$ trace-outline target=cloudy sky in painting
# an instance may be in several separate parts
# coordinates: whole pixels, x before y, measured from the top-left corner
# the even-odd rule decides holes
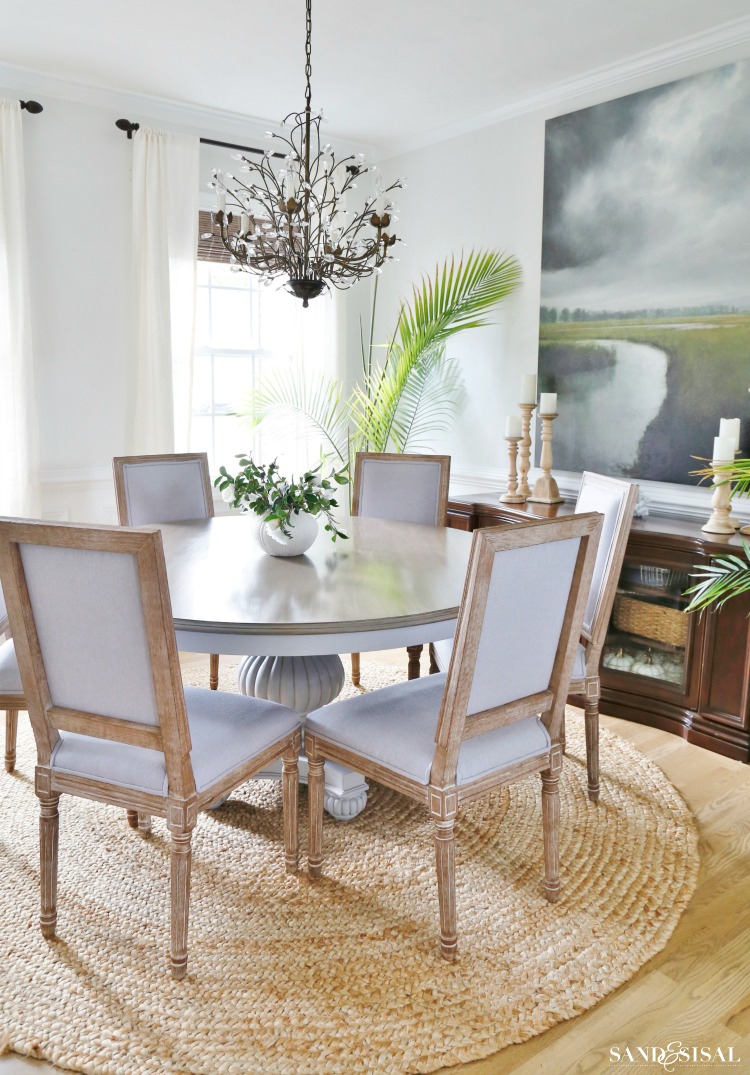
[[[684,307],[718,303],[750,309],[750,60],[694,76],[550,120],[546,132],[542,305],[618,310],[663,307]]]

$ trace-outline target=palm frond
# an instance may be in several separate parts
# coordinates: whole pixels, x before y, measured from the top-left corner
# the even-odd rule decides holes
[[[417,452],[426,448],[431,437],[447,428],[465,401],[465,390],[459,364],[455,358],[446,358],[445,348],[441,347],[423,362],[417,365],[405,386],[392,425],[391,437],[397,450],[401,452]]]
[[[686,595],[694,594],[686,612],[699,611],[714,605],[719,609],[731,598],[750,591],[750,545],[743,540],[745,559],[733,554],[714,558],[709,565],[697,568],[691,575],[698,582],[685,591]]]
[[[329,447],[329,451],[344,463],[348,461],[347,445],[349,417],[349,404],[341,401],[342,387],[340,382],[332,378],[321,377],[309,378],[301,368],[293,367],[288,369],[277,369],[261,379],[253,391],[244,396],[236,413],[240,417],[246,418],[251,429],[257,428],[275,411],[288,410],[296,413],[313,433],[317,433]]]

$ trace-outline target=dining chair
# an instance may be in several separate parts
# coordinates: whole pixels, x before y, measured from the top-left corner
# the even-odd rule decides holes
[[[589,799],[594,803],[600,796],[599,739],[600,663],[638,494],[638,485],[592,472],[584,472],[575,507],[575,513],[595,511],[603,515],[603,528],[569,693],[582,697],[584,706],[588,788]],[[447,669],[452,646],[452,639],[433,643],[431,660],[440,671]]]
[[[450,456],[360,452],[355,455],[352,506],[352,515],[439,526],[447,525],[447,508],[450,471]],[[423,644],[407,647],[409,680],[420,676],[420,661]],[[360,654],[352,654],[352,684],[360,686]]]
[[[561,737],[565,704],[603,520],[595,513],[475,531],[451,660],[448,672],[398,684],[323,707],[307,716],[305,728],[310,817],[308,869],[313,879],[322,873],[323,769],[326,758],[338,762],[424,804],[434,825],[442,956],[453,960],[457,951],[454,827],[459,808],[495,788],[541,772],[545,894],[552,903],[559,897],[559,778],[562,766]]]
[[[40,841],[41,933],[48,939],[56,936],[59,800],[64,793],[126,808],[131,826],[139,813],[164,817],[170,834],[171,915],[170,969],[176,979],[186,972],[192,834],[199,811],[281,756],[286,871],[296,873],[298,861],[297,812],[298,754],[301,736],[298,714],[273,702],[182,686],[160,531],[153,528],[137,530],[106,526],[86,527],[0,519],[0,571],[37,750],[35,788],[40,804]]]
[[[214,507],[207,453],[183,453],[174,454],[115,457],[112,462],[119,524],[126,526],[138,526],[214,517]],[[209,688],[218,689],[219,665],[219,654],[211,654],[209,658]]]
[[[10,635],[9,623],[2,589],[0,586],[0,635],[6,636],[0,646],[0,709],[4,710],[6,715],[5,726],[5,768],[7,772],[13,772],[16,764],[16,753],[18,713],[27,709],[13,641]]]

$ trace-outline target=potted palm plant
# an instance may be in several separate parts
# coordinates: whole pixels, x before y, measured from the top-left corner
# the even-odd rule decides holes
[[[693,595],[686,611],[698,611],[714,606],[718,609],[730,599],[750,591],[750,544],[743,540],[743,556],[730,553],[712,558],[710,564],[696,567],[692,577],[699,580],[685,592]],[[735,494],[741,495],[750,493],[750,457],[713,467],[707,472],[715,475],[715,483],[731,482]]]

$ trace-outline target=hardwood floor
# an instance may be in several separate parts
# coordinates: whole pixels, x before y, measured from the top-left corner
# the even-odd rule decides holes
[[[697,892],[664,951],[643,967],[634,978],[590,1011],[523,1044],[510,1047],[488,1059],[450,1069],[452,1074],[481,1075],[598,1075],[605,1072],[652,1072],[663,1075],[663,1064],[626,1061],[625,1047],[649,1049],[679,1042],[685,1047],[734,1050],[735,1065],[679,1062],[673,1067],[676,1074],[723,1071],[750,1072],[750,779],[749,767],[688,744],[669,734],[605,716],[604,725],[627,740],[659,765],[685,798],[696,816],[701,836],[701,871]],[[41,1075],[54,1069],[11,1055],[0,1058],[0,1075]],[[406,653],[395,651],[378,655],[377,660],[405,666]],[[613,1063],[609,1051],[616,1047],[623,1059]]]

